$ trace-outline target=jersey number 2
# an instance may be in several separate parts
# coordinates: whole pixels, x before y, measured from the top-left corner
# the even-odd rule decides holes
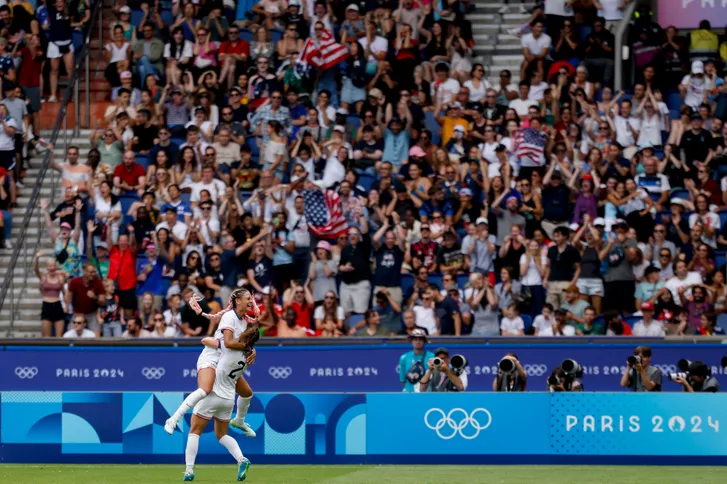
[[[237,374],[243,371],[245,367],[246,363],[243,359],[237,363],[240,365],[240,366],[230,371],[228,375],[229,378],[233,379],[237,378]]]

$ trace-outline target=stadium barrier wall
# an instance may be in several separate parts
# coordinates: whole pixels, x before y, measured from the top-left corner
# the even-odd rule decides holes
[[[116,347],[52,346],[0,346],[0,391],[97,391],[114,392],[135,391],[158,392],[185,392],[196,388],[196,362],[201,347],[145,347],[123,346]],[[398,365],[400,356],[411,349],[408,344],[371,344],[354,346],[331,345],[297,346],[259,346],[257,362],[244,373],[255,392],[396,392],[401,390]],[[529,375],[528,390],[545,391],[547,375],[566,358],[576,359],[585,369],[584,384],[586,391],[622,391],[619,384],[628,357],[639,343],[552,344],[541,341],[537,343],[465,344],[446,344],[451,356],[460,353],[468,359],[469,391],[491,391],[497,363],[508,352],[515,352]],[[652,365],[659,367],[665,373],[679,371],[675,364],[682,358],[707,362],[716,376],[725,375],[719,361],[727,354],[725,345],[710,343],[699,344],[667,343],[647,342],[653,349]],[[680,391],[679,385],[665,381],[664,391]]]
[[[727,396],[722,394],[546,394],[465,394],[259,394],[254,396],[247,420],[257,432],[256,439],[247,439],[234,429],[230,430],[253,463],[284,464],[383,464],[506,464],[584,463],[616,464],[727,464],[727,441],[724,437],[724,427],[727,423]],[[163,429],[164,422],[182,401],[184,393],[158,393],[8,392],[0,394],[0,463],[165,463],[182,465],[190,414],[182,421],[182,429],[170,437]],[[231,458],[217,442],[210,424],[200,440],[198,463],[231,464]]]

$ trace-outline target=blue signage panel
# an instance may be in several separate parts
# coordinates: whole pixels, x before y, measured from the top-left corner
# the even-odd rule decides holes
[[[422,394],[373,394],[367,396],[367,453],[374,455],[425,455],[538,454],[549,454],[549,419],[550,413],[549,394],[477,394],[426,393]]]
[[[0,348],[0,391],[118,391],[177,392],[190,391],[196,387],[196,363],[200,349],[166,347],[158,348],[8,347]],[[354,346],[259,347],[257,362],[245,374],[255,391],[266,392],[401,392],[398,368],[399,357],[411,348],[405,345]],[[528,391],[545,391],[547,375],[566,358],[575,358],[585,369],[583,381],[586,391],[621,391],[619,380],[634,346],[619,344],[524,344],[519,345],[449,345],[450,355],[460,353],[468,358],[469,391],[491,391],[497,363],[507,351],[516,353],[529,376]],[[677,371],[676,364],[680,358],[704,360],[718,377],[724,373],[719,364],[721,357],[727,355],[727,347],[719,345],[654,344],[652,363],[666,373]],[[679,391],[681,387],[664,379],[664,391]]]

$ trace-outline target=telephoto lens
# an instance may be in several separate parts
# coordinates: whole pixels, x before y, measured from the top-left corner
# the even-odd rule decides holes
[[[436,368],[437,367],[441,366],[443,362],[441,358],[437,357],[433,359],[433,364]]]
[[[450,361],[452,368],[455,370],[460,370],[464,369],[467,365],[467,361],[465,357],[461,355],[453,355]]]
[[[548,377],[548,381],[547,379],[549,385],[558,385],[561,383],[559,378],[555,375],[552,375]]]
[[[688,376],[688,373],[684,372],[678,372],[674,373],[668,373],[667,375],[670,381],[675,381],[680,378],[686,380]]]
[[[498,366],[500,370],[502,373],[509,374],[515,371],[515,362],[508,358],[504,358],[499,362]]]
[[[727,368],[727,356],[723,356],[721,360],[721,365],[723,368]]]
[[[640,356],[632,355],[627,358],[628,363],[632,366],[641,362],[641,358]]]

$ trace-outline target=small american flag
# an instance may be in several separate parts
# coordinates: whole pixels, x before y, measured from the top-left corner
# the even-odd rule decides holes
[[[304,212],[310,231],[316,236],[320,238],[334,238],[347,231],[348,225],[343,213],[339,196],[334,190],[318,190],[312,189],[303,191],[304,205]]]
[[[301,70],[306,70],[302,67],[312,66],[321,70],[326,70],[331,68],[348,58],[349,55],[346,46],[337,43],[332,35],[327,30],[323,30],[320,41],[312,37],[307,39],[302,50],[299,55],[296,71]]]
[[[514,138],[514,154],[519,159],[521,166],[534,167],[539,167],[545,164],[544,152],[547,141],[547,135],[532,128],[518,130]]]

